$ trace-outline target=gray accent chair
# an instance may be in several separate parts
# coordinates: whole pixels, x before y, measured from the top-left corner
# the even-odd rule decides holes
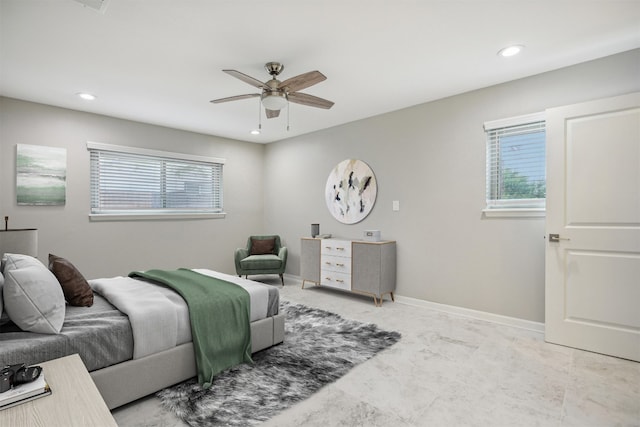
[[[237,248],[234,255],[236,270],[238,276],[244,276],[264,274],[279,274],[284,287],[283,274],[285,270],[288,252],[286,247],[281,246],[281,241],[279,235],[255,235],[249,237],[245,248]]]

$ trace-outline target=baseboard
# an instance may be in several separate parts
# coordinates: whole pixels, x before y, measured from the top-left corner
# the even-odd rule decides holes
[[[414,306],[427,308],[452,314],[477,319],[537,332],[544,333],[545,329],[544,323],[531,321],[497,314],[493,313],[475,310],[462,307],[438,303],[399,295],[395,295],[396,302],[403,304]]]
[[[289,279],[297,281],[302,282],[302,278],[301,280],[300,276],[294,275],[288,273],[284,273],[283,275],[285,279]]]
[[[427,308],[447,313],[475,319],[487,321],[508,326],[515,327],[540,333],[544,333],[545,329],[544,323],[531,321],[497,314],[493,313],[475,310],[462,307],[438,303],[394,294],[395,301],[402,304]],[[284,278],[301,282],[303,280],[298,276],[285,273]]]

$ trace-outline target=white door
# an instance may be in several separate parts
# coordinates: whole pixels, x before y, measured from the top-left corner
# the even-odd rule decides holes
[[[545,339],[550,342],[633,360],[640,361],[640,93],[626,95],[547,110],[547,190],[545,308]],[[550,234],[557,234],[559,239],[550,238]]]

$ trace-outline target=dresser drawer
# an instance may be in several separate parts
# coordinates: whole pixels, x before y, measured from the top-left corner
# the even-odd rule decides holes
[[[324,255],[340,256],[345,257],[351,257],[351,241],[347,241],[332,239],[323,239],[321,243],[321,254]]]
[[[321,285],[329,287],[337,288],[347,290],[351,290],[351,275],[332,271],[322,270],[321,273]]]
[[[351,275],[351,258],[328,255],[323,255],[321,259],[321,269],[325,271],[330,271],[342,273]]]

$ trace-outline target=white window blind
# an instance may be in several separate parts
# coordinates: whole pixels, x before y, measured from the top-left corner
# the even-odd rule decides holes
[[[517,118],[485,123],[485,129],[487,137],[487,168],[486,189],[487,209],[522,208],[545,208],[546,188],[545,143],[546,137],[544,115],[536,114]]]
[[[222,176],[224,160],[182,154],[115,146],[97,143],[88,143],[91,167],[91,214],[132,215],[200,214],[221,213],[223,208]]]

